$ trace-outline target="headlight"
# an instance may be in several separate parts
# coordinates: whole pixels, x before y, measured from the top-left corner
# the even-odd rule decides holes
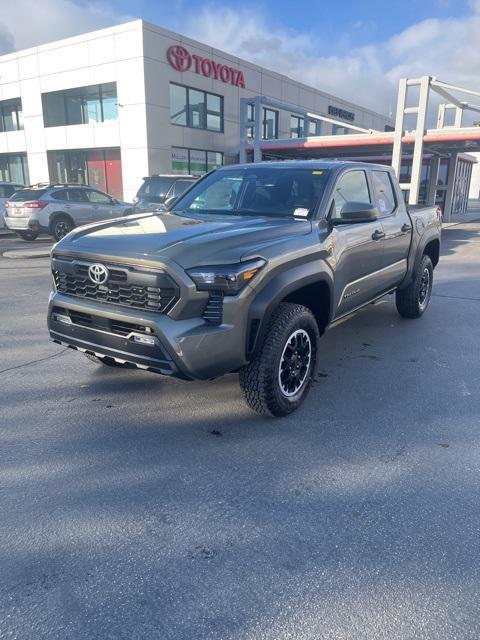
[[[203,291],[217,290],[221,291],[226,295],[235,295],[240,292],[243,287],[254,278],[257,273],[261,270],[266,263],[264,259],[258,259],[252,261],[230,265],[206,267],[200,267],[187,270],[188,274],[196,284],[198,290]]]

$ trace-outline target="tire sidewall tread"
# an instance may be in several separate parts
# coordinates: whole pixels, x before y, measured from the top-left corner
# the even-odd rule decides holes
[[[320,336],[317,323],[311,311],[303,305],[291,303],[281,303],[273,313],[268,325],[263,344],[253,360],[240,370],[240,384],[247,404],[255,411],[263,415],[280,416],[288,415],[302,404],[308,392],[316,372],[318,345]],[[278,368],[287,339],[296,329],[303,329],[308,332],[311,340],[312,362],[311,368],[300,394],[289,398],[283,395],[278,384]]]

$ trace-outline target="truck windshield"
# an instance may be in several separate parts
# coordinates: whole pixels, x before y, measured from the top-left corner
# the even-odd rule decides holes
[[[262,168],[222,170],[216,171],[209,175],[176,202],[172,212],[200,212],[227,215],[256,215],[282,217],[296,216],[305,217],[312,211],[323,194],[330,170],[295,168],[270,168],[266,166]]]

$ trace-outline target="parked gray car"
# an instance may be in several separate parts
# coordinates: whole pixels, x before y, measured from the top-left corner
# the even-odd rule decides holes
[[[204,177],[176,201],[170,212],[132,216],[127,219],[96,224],[69,235],[56,246],[51,257],[55,288],[51,296],[47,320],[52,340],[81,351],[95,362],[110,366],[130,366],[187,379],[210,379],[229,372],[238,372],[246,402],[257,412],[276,416],[289,414],[302,403],[314,378],[321,351],[320,334],[354,312],[388,294],[395,293],[397,310],[404,318],[419,318],[427,309],[431,295],[434,269],[439,260],[441,227],[439,208],[432,206],[409,211],[391,167],[352,162],[288,161],[222,167]]]
[[[19,189],[23,189],[25,186],[17,183],[9,182],[0,182],[0,229],[4,228],[5,226],[4,216],[5,212],[5,204],[9,198],[13,195],[13,193]]]
[[[5,204],[5,225],[25,240],[34,241],[42,231],[49,234],[57,241],[61,239],[75,227],[94,222],[110,220],[133,212],[133,206],[129,203],[116,200],[107,194],[91,187],[71,184],[42,184],[29,187],[24,187],[13,194]]]

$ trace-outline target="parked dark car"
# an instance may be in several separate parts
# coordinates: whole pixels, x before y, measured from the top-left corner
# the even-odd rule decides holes
[[[181,195],[191,186],[197,181],[198,177],[191,175],[172,175],[164,174],[162,175],[154,175],[149,177],[145,177],[142,185],[138,191],[133,202],[135,206],[135,211],[145,211],[166,210],[167,201],[173,200]]]
[[[169,211],[97,224],[69,235],[56,246],[51,257],[55,287],[47,315],[52,340],[81,351],[96,362],[111,366],[131,366],[186,379],[209,379],[237,371],[245,398],[250,407],[261,414],[286,415],[301,405],[312,383],[321,349],[320,335],[328,328],[389,293],[395,294],[397,311],[405,318],[419,318],[427,309],[431,295],[434,269],[440,257],[441,216],[436,206],[408,210],[392,168],[381,165],[349,162],[287,161],[222,167],[205,176],[177,201]]]

